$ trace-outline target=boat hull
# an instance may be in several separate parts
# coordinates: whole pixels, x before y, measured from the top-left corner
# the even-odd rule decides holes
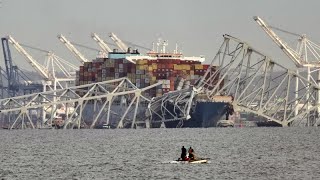
[[[208,160],[204,159],[200,160],[188,161],[180,161],[178,160],[169,162],[172,164],[203,164],[208,163]]]

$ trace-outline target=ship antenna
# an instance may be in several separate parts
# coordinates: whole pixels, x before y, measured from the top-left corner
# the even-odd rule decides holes
[[[157,47],[157,54],[159,51],[159,49],[161,38],[158,38]]]
[[[168,40],[164,40],[162,44],[162,53],[165,53],[166,51],[166,47],[168,44]]]
[[[175,53],[178,53],[178,44],[176,43]]]
[[[156,43],[152,42],[152,51],[155,52],[155,44]]]

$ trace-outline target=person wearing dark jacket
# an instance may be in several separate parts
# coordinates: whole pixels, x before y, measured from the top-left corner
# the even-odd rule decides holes
[[[184,160],[186,158],[187,152],[185,147],[183,146],[182,145],[181,152],[181,160]]]

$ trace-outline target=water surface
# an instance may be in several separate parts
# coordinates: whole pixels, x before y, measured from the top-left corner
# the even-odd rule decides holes
[[[133,130],[129,129],[109,130],[17,130],[10,131],[6,130],[0,130],[0,151],[1,155],[0,162],[0,178],[5,179],[316,179],[320,178],[320,147],[319,143],[320,135],[318,128],[217,128],[195,129],[143,129]],[[168,164],[180,156],[180,150],[182,145],[187,147],[192,146],[199,157],[207,157],[211,159],[209,164]]]

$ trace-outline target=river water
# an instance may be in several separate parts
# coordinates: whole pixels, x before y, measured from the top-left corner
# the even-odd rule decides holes
[[[316,128],[217,128],[195,129],[141,129],[133,130],[129,129],[107,130],[25,130],[0,130],[0,151],[1,155],[0,162],[0,179],[320,179],[320,129]],[[198,156],[210,158],[210,164],[170,164],[169,162],[176,159],[180,156],[180,151],[182,144],[188,148],[192,146]]]

